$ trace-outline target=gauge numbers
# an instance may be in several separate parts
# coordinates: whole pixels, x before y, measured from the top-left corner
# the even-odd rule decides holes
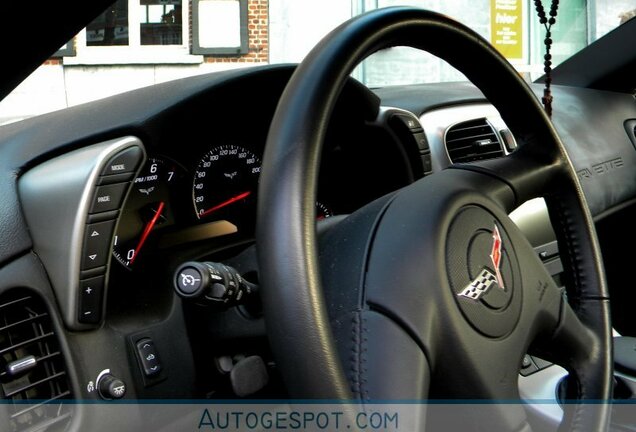
[[[170,225],[171,219],[170,190],[176,182],[176,165],[165,158],[150,157],[134,182],[125,206],[114,239],[113,252],[114,258],[125,267],[131,269],[152,231],[159,226]]]
[[[233,219],[245,211],[250,211],[255,204],[258,181],[261,169],[261,160],[252,152],[238,145],[221,145],[210,150],[200,161],[194,174],[193,193],[193,198],[196,214],[199,219]]]

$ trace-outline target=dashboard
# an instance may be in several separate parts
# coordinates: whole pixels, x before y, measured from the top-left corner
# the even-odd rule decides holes
[[[162,140],[149,152],[145,163],[134,180],[121,215],[114,238],[113,253],[116,263],[131,271],[153,261],[159,251],[165,253],[173,248],[202,242],[213,243],[219,248],[253,239],[256,219],[256,207],[263,149],[266,138],[266,128],[238,126],[218,129],[212,134],[192,132],[194,145],[174,146],[172,140]],[[315,207],[317,220],[351,213],[363,205],[412,181],[413,173],[400,145],[387,131],[384,135],[368,132],[361,123],[348,125],[338,125],[323,155],[318,197]],[[232,119],[217,118],[218,124],[230,125]],[[182,124],[185,129],[193,126]]]
[[[267,85],[262,85],[263,73],[240,80],[241,92],[251,92],[253,87],[259,87],[261,98],[254,116],[239,115],[243,101],[232,95],[232,85],[221,87],[221,94],[213,97],[216,103],[206,110],[195,102],[178,110],[165,122],[171,125],[151,139],[142,139],[147,158],[132,182],[113,234],[112,257],[108,266],[108,304],[102,312],[112,321],[128,320],[144,307],[146,316],[161,320],[173,307],[173,274],[183,262],[194,261],[232,262],[248,280],[258,283],[258,270],[254,254],[256,212],[261,164],[270,119],[273,115],[278,95],[291,71],[288,67],[268,71]],[[387,110],[376,117],[366,117],[378,104],[366,90],[352,82],[337,110],[356,114],[337,115],[327,134],[322,155],[315,214],[318,224],[349,214],[371,201],[410,183],[425,174],[416,141],[411,139],[405,147],[402,138],[404,133],[411,138],[407,128],[394,128],[392,121],[396,109]],[[264,336],[264,329],[259,305],[257,301],[238,311],[221,309],[211,316],[206,310],[195,307],[190,316],[202,315],[206,327],[219,337],[230,339],[237,335]],[[71,310],[66,316],[67,324],[83,329]]]
[[[191,78],[137,91],[2,127],[2,146],[5,156],[0,164],[7,176],[0,176],[0,189],[7,205],[0,207],[0,261],[4,263],[1,291],[27,286],[61,309],[53,318],[67,362],[69,385],[76,399],[97,400],[103,397],[92,387],[107,370],[127,385],[126,399],[197,398],[236,398],[226,366],[254,356],[262,358],[271,380],[250,397],[283,398],[285,390],[268,347],[266,329],[258,297],[233,308],[178,298],[174,291],[175,270],[185,262],[220,261],[236,269],[247,282],[257,285],[259,272],[254,246],[259,180],[270,121],[293,66],[272,66]],[[498,146],[502,155],[513,152],[521,137],[512,137],[503,118],[471,84],[427,85],[370,90],[352,80],[345,87],[324,139],[314,212],[319,233],[366,204],[455,164],[447,143],[454,141],[473,161],[485,157],[460,144],[468,140],[482,150]],[[592,212],[603,231],[602,245],[609,251],[615,246],[612,224],[636,199],[630,167],[636,166],[634,123],[636,108],[631,95],[557,87],[554,99],[578,110],[557,110],[554,120],[580,176]],[[511,215],[558,283],[563,269],[545,204],[539,200],[524,204]],[[531,357],[529,373],[520,375],[528,398],[550,399],[565,371]],[[83,260],[93,224],[112,222],[104,266],[84,267]],[[133,175],[106,180],[103,169],[120,151],[136,147],[142,150]],[[81,320],[83,282],[103,278],[103,301],[96,308],[97,320]],[[108,211],[93,211],[91,202],[100,198],[97,187],[126,184],[120,205]],[[146,374],[137,349],[142,342],[152,345],[161,359],[161,372]],[[26,264],[39,260],[44,265],[26,282],[16,283]],[[633,329],[621,313],[619,331],[629,333]],[[624,276],[619,269],[609,277],[618,285]],[[105,414],[89,419],[95,425],[107,419]],[[612,145],[596,147],[601,138]],[[471,136],[460,135],[466,130],[478,131]],[[549,414],[558,422],[559,412]],[[585,123],[592,116],[599,121]]]

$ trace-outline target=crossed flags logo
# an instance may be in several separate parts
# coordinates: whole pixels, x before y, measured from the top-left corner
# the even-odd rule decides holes
[[[474,280],[468,285],[459,293],[456,295],[474,300],[478,300],[482,296],[489,291],[493,284],[497,284],[497,277],[491,272],[488,269],[484,268]]]
[[[502,254],[502,239],[499,231],[497,225],[495,225],[492,235],[493,235],[493,243],[490,257],[495,270],[495,275],[489,269],[485,268],[480,272],[478,276],[459,293],[457,295],[461,297],[465,297],[477,301],[490,290],[493,285],[498,285],[500,289],[505,290],[500,269]]]

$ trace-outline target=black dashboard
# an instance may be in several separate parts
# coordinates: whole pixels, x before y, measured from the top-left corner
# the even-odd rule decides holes
[[[52,305],[59,304],[63,313],[54,318],[69,369],[70,386],[76,399],[99,399],[91,384],[107,369],[127,383],[127,398],[226,398],[234,396],[222,363],[255,355],[264,358],[273,380],[256,397],[273,398],[285,395],[267,345],[265,325],[257,299],[238,308],[212,307],[179,299],[173,291],[174,270],[185,261],[216,261],[235,266],[248,281],[258,284],[258,269],[253,248],[259,176],[268,129],[279,98],[294,68],[288,65],[220,73],[171,82],[1,127],[0,198],[0,261],[3,265],[0,292],[22,286],[38,292]],[[457,124],[484,119],[505,153],[511,153],[521,137],[506,138],[505,114],[496,112],[471,84],[439,84],[370,90],[351,80],[344,90],[325,137],[315,210],[319,228],[427,175],[431,175],[453,164],[446,148],[446,132]],[[87,218],[74,219],[92,192],[83,184],[65,189],[68,199],[56,197],[51,206],[67,205],[64,211],[41,214],[21,184],[43,165],[64,159],[71,179],[73,165],[66,158],[73,153],[131,136],[146,154],[130,181],[127,198],[114,217],[117,221],[110,244],[113,253],[104,269],[108,286],[104,294],[103,316],[90,326],[77,321],[75,291],[84,278],[79,270],[80,236]],[[636,103],[631,95],[563,87],[555,88],[555,122],[580,177],[591,210],[599,226],[633,204],[636,194],[634,184]],[[535,247],[548,252],[546,262],[555,277],[561,269],[545,207],[535,203],[514,218]],[[61,271],[74,275],[70,280],[57,278],[44,239],[65,232],[77,251],[68,252],[74,266],[61,265]],[[144,375],[135,346],[150,339],[163,360],[161,373]],[[25,281],[17,277],[27,264],[40,260],[45,270]],[[608,227],[602,241],[606,249],[613,248],[616,231]],[[619,284],[625,275],[617,268],[609,278]],[[397,122],[397,116],[416,123]],[[631,323],[622,329],[632,331]]]
[[[251,115],[240,114],[243,100],[235,96],[230,89],[212,97],[218,103],[211,107],[200,106],[195,102],[190,102],[168,120],[166,130],[152,140],[143,140],[147,151],[147,160],[134,181],[121,215],[115,239],[114,252],[116,262],[129,270],[142,267],[153,260],[159,250],[163,253],[202,241],[205,248],[221,248],[253,239],[261,162],[269,124],[281,87],[259,83],[258,76],[241,80],[241,92],[260,92],[258,111]],[[374,199],[409,183],[423,174],[413,170],[408,154],[412,149],[405,150],[386,125],[370,125],[361,115],[348,115],[333,123],[326,139],[327,145],[322,155],[321,173],[316,210],[317,220],[350,213]],[[342,111],[347,110],[359,103],[360,94],[343,101]],[[281,69],[277,74],[284,76],[289,74],[289,69]],[[152,231],[152,237],[143,234]]]
[[[0,258],[9,274],[24,261],[40,260],[47,270],[38,281],[19,284],[44,294],[47,304],[59,304],[60,314],[53,322],[60,332],[68,370],[70,392],[78,399],[100,399],[104,396],[97,390],[105,375],[114,374],[126,385],[126,399],[236,397],[227,378],[217,362],[258,355],[267,361],[272,380],[256,397],[281,397],[285,393],[269,353],[264,322],[258,297],[238,307],[213,306],[181,300],[174,293],[175,270],[183,263],[191,260],[223,262],[236,267],[247,281],[259,283],[254,244],[259,175],[268,128],[281,93],[294,68],[290,66],[277,66],[191,78],[145,89],[4,126],[2,148],[6,201],[21,204],[3,206],[2,233],[9,233]],[[404,121],[418,123],[417,116],[397,108],[381,109],[378,97],[352,79],[345,87],[325,137],[315,209],[317,224],[322,227],[382,196],[408,184],[430,172],[430,155],[421,149],[422,129],[413,132]],[[156,348],[152,355],[162,360],[144,370],[137,347],[141,343]],[[2,291],[16,287],[9,277]],[[137,159],[126,161],[125,154],[134,154]],[[99,246],[94,239],[106,238]]]
[[[267,68],[255,73],[241,74],[220,86],[210,86],[205,95],[200,94],[171,108],[170,113],[160,113],[146,124],[128,133],[140,137],[147,153],[146,160],[133,181],[114,234],[106,315],[112,319],[134,317],[142,307],[146,316],[156,313],[156,320],[160,320],[172,308],[174,271],[185,261],[231,262],[249,279],[258,283],[258,271],[253,254],[260,170],[268,128],[281,92],[293,69],[289,67]],[[392,111],[378,115],[379,101],[367,89],[352,81],[345,90],[325,139],[326,145],[321,157],[321,165],[315,214],[318,223],[328,222],[330,218],[349,214],[375,199],[410,183],[425,174],[417,144],[408,134],[406,144],[402,139],[405,130],[390,123]],[[203,325],[219,338],[230,339],[236,336],[264,336],[264,331],[258,303],[238,311],[221,309],[212,314],[195,306],[189,316],[203,315]],[[259,94],[248,116],[244,108],[246,94]]]

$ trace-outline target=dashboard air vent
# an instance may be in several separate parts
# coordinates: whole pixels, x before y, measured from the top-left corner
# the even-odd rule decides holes
[[[467,162],[494,158],[503,156],[503,151],[497,135],[485,118],[482,118],[456,124],[449,129],[446,134],[445,141],[448,153],[450,158],[453,163]]]
[[[26,291],[19,290],[7,293],[0,298],[0,395],[3,399],[9,424],[7,431],[18,432],[29,431],[39,431],[54,432],[64,430],[70,421],[71,405],[64,403],[62,399],[71,399],[71,393],[64,360],[49,314],[42,300],[34,294]]]

